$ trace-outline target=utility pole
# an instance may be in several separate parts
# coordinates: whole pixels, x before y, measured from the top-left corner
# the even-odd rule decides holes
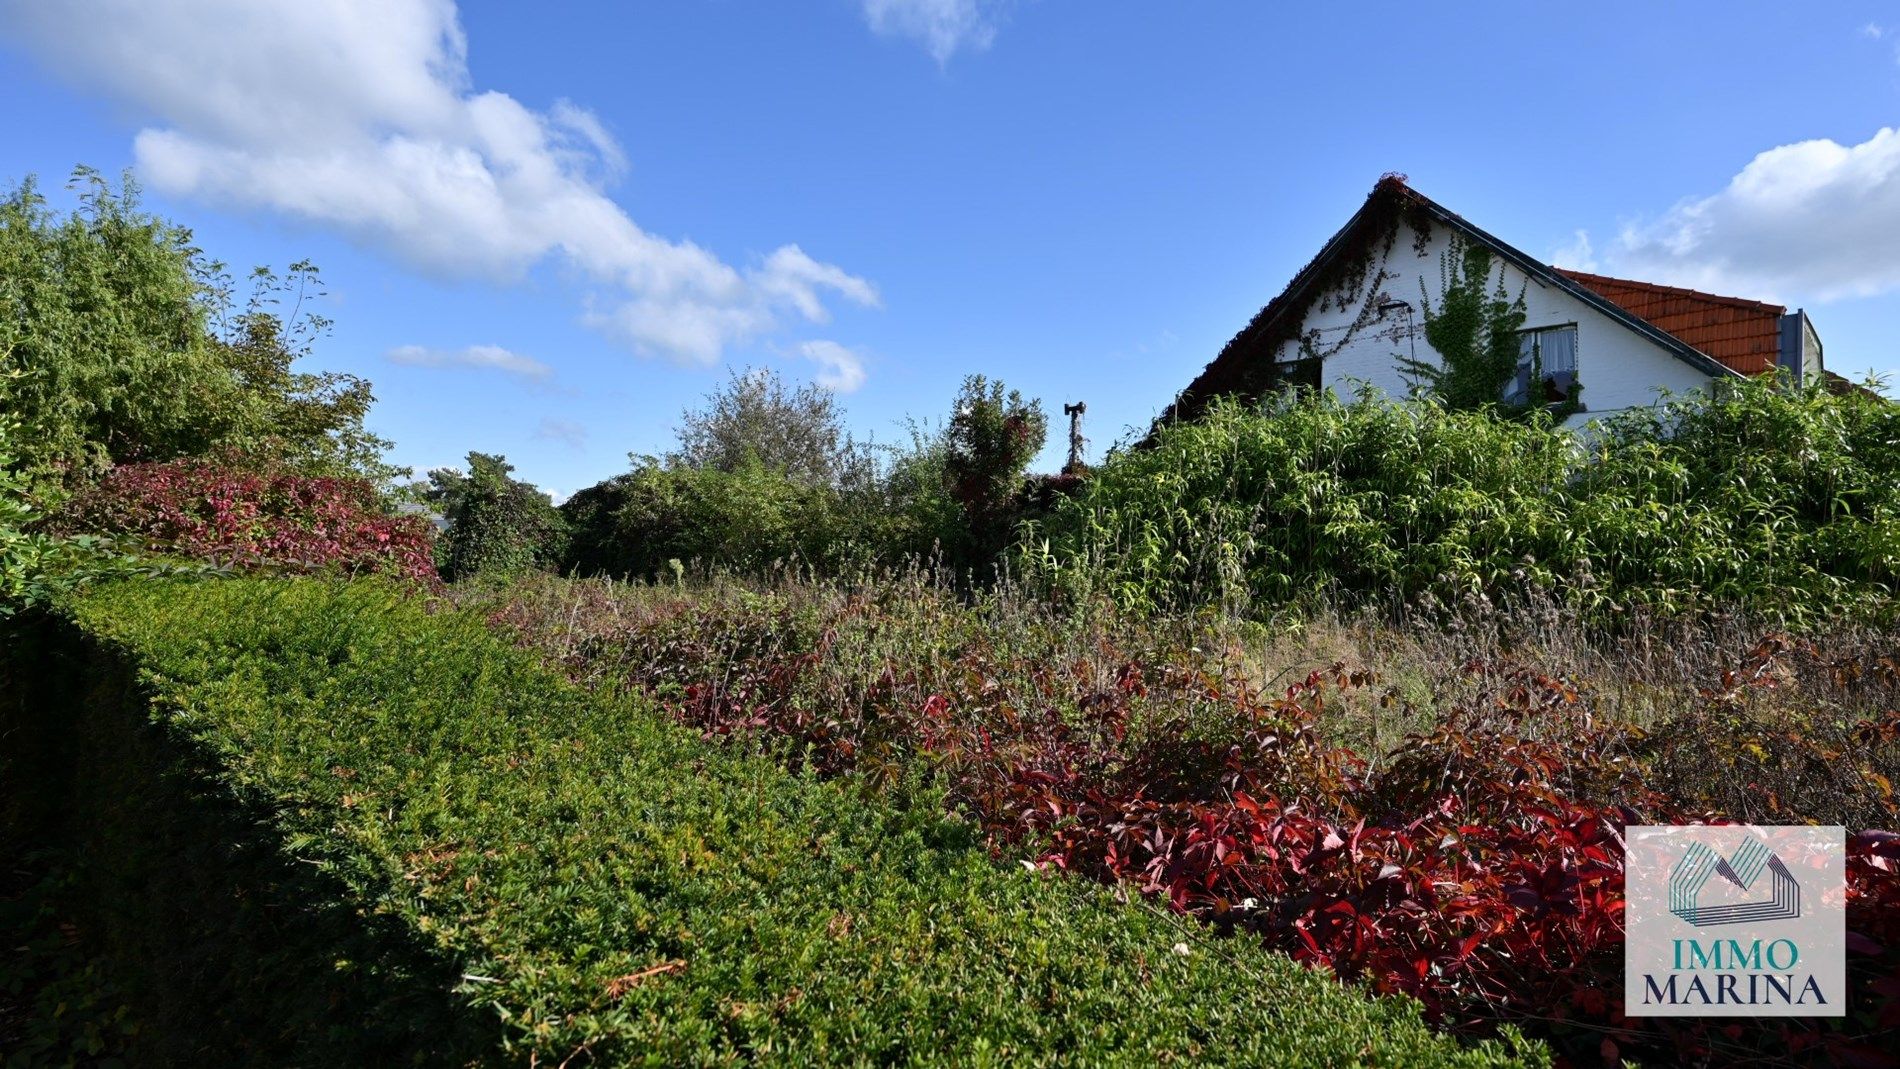
[[[1065,403],[1063,407],[1064,413],[1070,420],[1068,460],[1063,470],[1063,474],[1081,474],[1084,470],[1083,455],[1086,443],[1081,431],[1081,419],[1086,410],[1085,402],[1078,402],[1072,405]]]

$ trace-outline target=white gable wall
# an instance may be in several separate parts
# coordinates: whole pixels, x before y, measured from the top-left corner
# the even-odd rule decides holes
[[[1448,229],[1435,223],[1420,253],[1412,226],[1401,223],[1385,263],[1384,299],[1403,300],[1412,306],[1410,318],[1401,310],[1377,316],[1334,353],[1365,305],[1365,289],[1345,300],[1346,307],[1320,311],[1315,300],[1300,331],[1318,330],[1315,348],[1326,356],[1322,364],[1321,385],[1349,397],[1362,381],[1394,397],[1405,397],[1411,385],[1402,376],[1399,360],[1415,353],[1420,360],[1438,364],[1440,358],[1425,340],[1421,284],[1436,309],[1441,291],[1441,259],[1451,246]],[[1709,377],[1659,345],[1555,285],[1532,279],[1494,255],[1490,284],[1494,286],[1501,264],[1509,295],[1525,294],[1525,329],[1577,325],[1577,369],[1585,410],[1568,422],[1573,427],[1619,410],[1656,403],[1663,389],[1679,393],[1706,387]],[[1301,357],[1297,342],[1288,342],[1275,357],[1283,362]]]

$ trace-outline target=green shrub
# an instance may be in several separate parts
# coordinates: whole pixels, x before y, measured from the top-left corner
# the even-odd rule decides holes
[[[16,428],[9,420],[0,420],[0,617],[10,615],[22,606],[44,600],[47,593],[47,576],[58,547],[54,539],[29,531],[36,513],[28,497],[27,479],[14,469],[15,462],[10,441]]]
[[[1602,617],[1641,607],[1672,612],[1740,609],[1804,625],[1836,614],[1890,614],[1900,559],[1900,408],[1874,397],[1740,380],[1709,395],[1694,394],[1612,417],[1579,436],[1541,423],[1510,422],[1489,410],[1456,412],[1433,401],[1339,400],[1330,394],[1275,402],[1263,410],[1216,404],[1203,420],[1161,427],[1150,447],[1121,452],[1093,474],[1082,492],[1061,504],[1027,547],[1027,561],[1074,593],[1105,592],[1134,609],[1179,608],[1211,603],[1263,611],[1319,598],[1413,606],[1520,601],[1533,592],[1549,593]]]
[[[745,572],[758,571],[780,561],[832,561],[840,554],[840,494],[830,486],[802,482],[751,459],[730,470],[643,463],[633,471],[575,495],[562,508],[575,534],[563,569],[586,575],[602,574],[648,578],[671,574],[671,562],[699,562]]]
[[[49,490],[64,488],[118,464],[161,461],[219,451],[288,464],[309,474],[362,476],[379,485],[400,472],[382,462],[389,443],[366,431],[363,421],[373,400],[369,383],[346,373],[292,371],[328,328],[327,320],[308,311],[323,290],[316,267],[306,262],[293,264],[282,279],[262,267],[251,273],[249,297],[240,298],[224,267],[193,247],[189,230],[144,212],[129,176],[119,189],[82,167],[72,177],[80,208],[61,218],[51,210],[31,179],[0,197],[0,350],[19,374],[0,376],[0,407],[23,423],[21,467]]]
[[[1661,607],[1746,606],[1774,610],[1802,622],[1887,608],[1900,567],[1900,406],[1855,390],[1839,396],[1819,388],[1795,390],[1751,380],[1720,391],[1713,398],[1684,395],[1654,409],[1634,409],[1606,420],[1569,496],[1572,526],[1606,585]]]
[[[502,456],[470,452],[467,473],[446,469],[431,471],[425,497],[438,507],[450,525],[441,556],[443,577],[452,581],[485,573],[504,574],[535,568],[546,569],[558,566],[566,549],[567,523],[546,494],[530,484],[509,477],[514,468]]]
[[[0,415],[0,622],[24,609],[44,605],[60,592],[96,578],[135,571],[141,564],[108,548],[101,540],[90,535],[60,537],[38,530],[42,516],[31,499],[29,478],[18,468],[15,442],[20,427],[9,418]]]
[[[959,544],[948,547],[964,565],[986,566],[1005,550],[1020,514],[1019,499],[1027,469],[1046,441],[1047,421],[1039,400],[1026,400],[1016,391],[1007,391],[1003,382],[986,380],[981,374],[965,378],[944,436],[943,468],[946,484],[963,513]]]
[[[135,1004],[172,1011],[146,1020],[145,1041],[165,1054],[382,1065],[410,1055],[438,1062],[1439,1064],[1504,1061],[1504,1048],[1463,1049],[1432,1035],[1404,1001],[1373,1001],[1243,941],[1215,939],[1109,892],[997,865],[975,846],[975,832],[927,807],[887,809],[853,787],[790,777],[766,759],[708,745],[641,709],[559,683],[473,615],[442,612],[371,581],[137,583],[92,591],[71,609],[93,651],[79,768],[106,760],[134,789],[102,789],[90,773],[54,799],[74,804],[108,885],[97,904],[132,947],[156,945],[186,958],[127,963]],[[268,924],[192,922],[193,911],[229,901],[200,884],[223,848],[175,830],[209,825],[237,835],[244,872],[270,860],[275,881],[239,885]],[[100,684],[113,657],[135,670],[146,708]],[[327,891],[306,924],[270,890]],[[59,702],[8,703],[63,724],[73,714]],[[147,936],[171,927],[205,933],[183,949]],[[443,977],[453,977],[452,1004],[443,1006]]]
[[[1564,562],[1542,559],[1545,547],[1564,545],[1561,491],[1572,470],[1569,445],[1555,434],[1481,412],[1449,410],[1431,401],[1395,405],[1365,397],[1346,404],[1329,394],[1260,411],[1217,402],[1201,420],[1162,427],[1153,447],[1122,452],[1094,472],[1079,494],[1059,502],[1047,525],[1042,559],[1070,587],[1092,586],[1134,609],[1151,610],[1211,603],[1267,608],[1327,596],[1411,596],[1429,590],[1448,596],[1499,590],[1518,582],[1528,554],[1532,577],[1545,579]]]

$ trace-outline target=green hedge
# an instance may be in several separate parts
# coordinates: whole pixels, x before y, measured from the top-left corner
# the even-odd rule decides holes
[[[1849,616],[1891,618],[1900,607],[1900,407],[1867,392],[1785,387],[1770,379],[1740,381],[1609,416],[1581,436],[1543,424],[1508,421],[1492,411],[1456,411],[1431,401],[1395,402],[1367,393],[1348,403],[1331,394],[1276,399],[1260,409],[1217,402],[1199,420],[1161,426],[1148,447],[1114,454],[1027,542],[1024,564],[1076,595],[1102,593],[1137,611],[1178,610],[1210,603],[1262,613],[1311,601],[1397,603],[1426,608],[1484,598],[1510,603],[1541,591],[1605,619],[1630,610],[1677,612],[1745,610],[1807,626]]]
[[[570,688],[465,613],[437,612],[374,581],[128,582],[75,599],[59,649],[30,651],[41,682],[35,700],[8,702],[11,734],[62,756],[21,764],[47,811],[63,811],[87,846],[90,924],[138,1005],[147,1058],[170,1063],[200,1057],[268,1064],[518,1063],[568,1064],[903,1063],[1480,1064],[1543,1057],[1523,1044],[1466,1049],[1427,1030],[1410,1002],[1370,999],[1241,940],[1222,939],[1085,883],[992,862],[966,828],[919,807],[880,807],[852,787],[792,778],[764,759],[709,745],[634,706]]]

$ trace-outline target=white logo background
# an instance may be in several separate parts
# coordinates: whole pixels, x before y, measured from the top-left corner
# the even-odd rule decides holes
[[[1625,1013],[1630,1016],[1842,1016],[1846,1013],[1844,828],[1838,826],[1633,826],[1626,829],[1626,902]],[[1788,876],[1799,889],[1795,897]]]

